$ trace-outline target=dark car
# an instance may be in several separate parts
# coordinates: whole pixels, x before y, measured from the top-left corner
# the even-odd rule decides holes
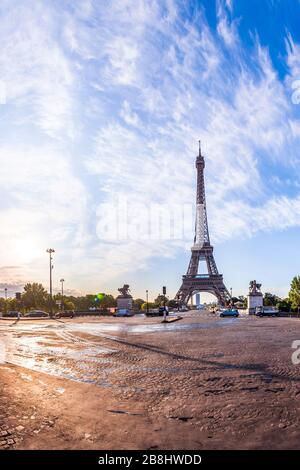
[[[156,309],[150,309],[147,313],[146,311],[146,316],[153,317],[159,317],[164,316],[164,307],[160,307]],[[168,311],[166,311],[166,315],[168,315]]]
[[[30,317],[32,318],[37,317],[35,318],[44,317],[49,317],[49,314],[47,312],[40,310],[33,310],[26,313],[25,312],[25,317]]]
[[[19,318],[21,315],[21,313],[17,311],[9,311],[5,313],[3,313],[3,317],[15,318]]]
[[[75,314],[76,313],[72,310],[64,310],[66,311],[58,312],[55,316],[55,318],[73,318]]]

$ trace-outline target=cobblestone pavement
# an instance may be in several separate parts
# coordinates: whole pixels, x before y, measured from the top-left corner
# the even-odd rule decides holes
[[[2,449],[17,448],[125,448],[190,448],[196,449],[233,448],[299,448],[300,437],[299,420],[300,366],[291,364],[292,342],[300,338],[300,321],[296,319],[277,318],[273,319],[243,318],[233,321],[224,320],[205,314],[192,314],[172,325],[161,325],[157,319],[122,319],[115,322],[111,319],[95,322],[68,321],[64,323],[20,325],[10,328],[0,325],[2,338],[6,345],[7,363],[0,365],[0,445]]]

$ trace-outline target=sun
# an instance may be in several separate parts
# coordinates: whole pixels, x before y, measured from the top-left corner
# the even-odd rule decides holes
[[[43,248],[42,244],[39,239],[35,236],[29,236],[22,238],[18,239],[13,242],[12,252],[14,253],[15,261],[18,263],[29,263],[40,257],[43,252]]]

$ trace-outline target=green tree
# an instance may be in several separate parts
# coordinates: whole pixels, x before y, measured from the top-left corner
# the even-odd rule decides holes
[[[277,303],[276,307],[282,312],[290,312],[292,306],[290,301],[289,298],[286,298]]]
[[[170,299],[168,303],[168,305],[169,307],[174,309],[177,308],[178,308],[178,301],[174,299]]]
[[[243,307],[246,308],[247,308],[248,302],[247,297],[246,297],[242,295],[241,294],[238,298],[241,303],[243,303]]]
[[[6,303],[5,299],[1,297],[0,300],[0,312],[4,312],[5,311]]]
[[[149,310],[155,308],[156,306],[156,304],[152,302],[148,302],[148,308]],[[146,302],[142,304],[141,309],[143,311],[147,311],[147,302]]]
[[[164,303],[164,298],[165,300],[165,304],[168,305],[168,298],[161,294],[159,294],[157,298],[154,301],[155,304],[158,308],[158,306],[162,306]]]
[[[9,298],[7,301],[7,309],[8,311],[12,311],[19,310],[20,308],[19,301],[17,299],[13,298]]]
[[[116,301],[114,297],[110,294],[106,294],[102,300],[100,301],[99,306],[101,308],[111,308],[116,306]]]
[[[76,297],[74,296],[64,296],[64,300],[72,302],[75,306],[75,310],[82,311],[87,311],[90,307],[94,307],[97,306],[97,302],[95,300],[96,295],[94,294],[87,294],[89,295]]]
[[[22,303],[26,309],[33,308],[37,309],[44,308],[49,305],[49,296],[46,290],[41,283],[27,283],[24,287],[24,291],[25,291],[22,295]]]
[[[66,301],[65,298],[63,303],[64,305],[64,310],[75,310],[75,304],[71,301],[67,299]]]
[[[279,297],[273,294],[266,292],[264,296],[263,302],[265,306],[276,306],[281,300]]]
[[[300,276],[295,276],[292,280],[288,298],[291,303],[293,309],[297,310],[300,306]]]
[[[141,310],[142,305],[145,303],[145,302],[146,301],[140,298],[136,298],[138,299],[135,299],[133,303],[135,309],[136,308],[137,310]]]

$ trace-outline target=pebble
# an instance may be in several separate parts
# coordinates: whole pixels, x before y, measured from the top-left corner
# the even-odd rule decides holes
[[[20,432],[24,430],[25,429],[24,426],[20,425],[15,428],[16,430],[16,431]]]
[[[280,423],[279,426],[279,428],[285,428],[288,426],[286,424],[282,423]]]

